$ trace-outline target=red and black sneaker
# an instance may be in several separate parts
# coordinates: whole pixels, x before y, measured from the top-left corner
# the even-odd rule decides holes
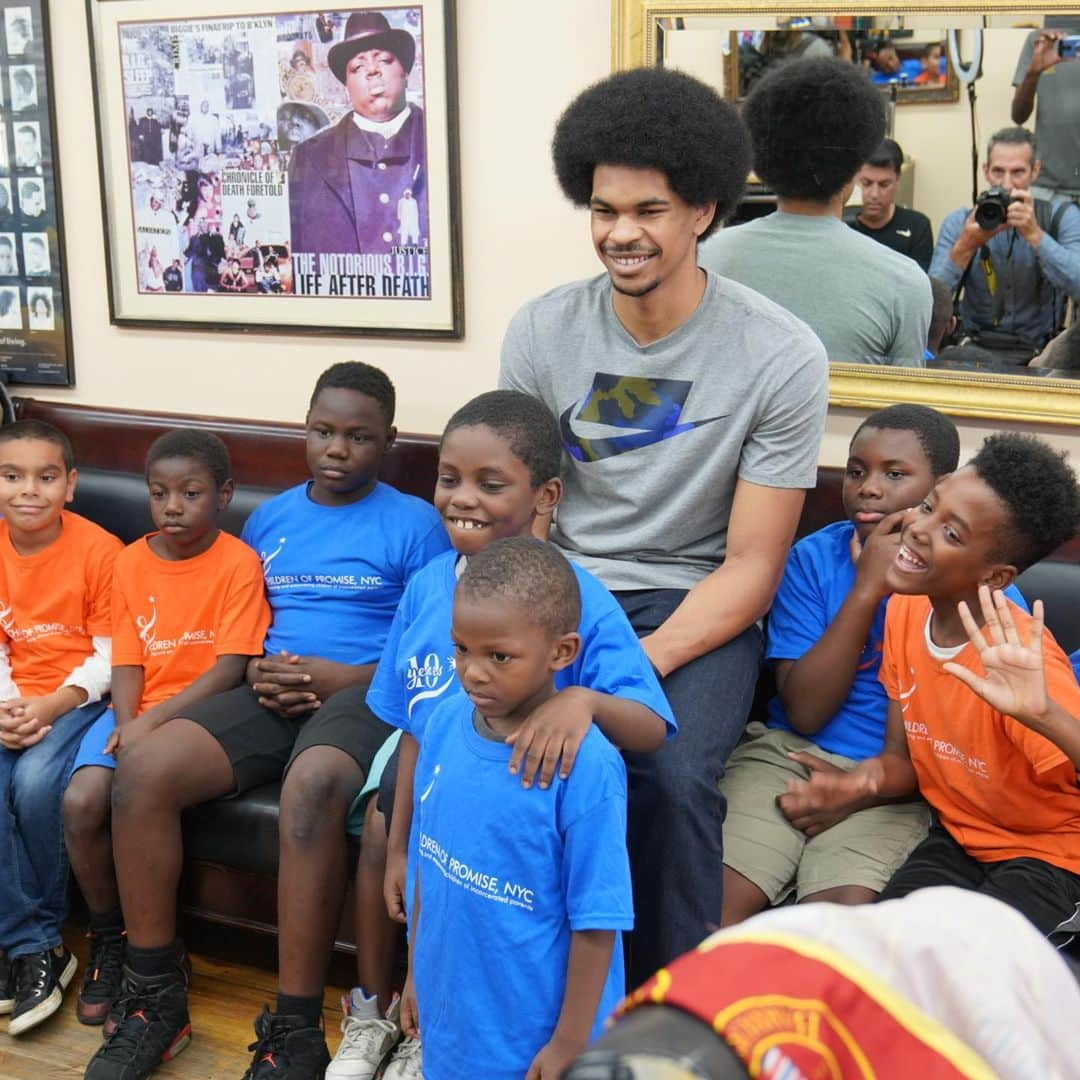
[[[192,965],[190,956],[183,942],[178,939],[175,945],[174,962],[182,975],[185,988],[189,987],[192,974]],[[116,1029],[123,1017],[122,1011],[118,1008],[119,1000],[115,999],[104,1022],[103,1035],[108,1038]]]
[[[139,976],[125,966],[117,1007],[120,1017],[118,1025],[91,1059],[84,1075],[85,1080],[145,1080],[157,1066],[176,1057],[191,1041],[191,1030],[184,974],[178,969],[165,975],[150,977]]]
[[[76,1006],[77,1019],[82,1024],[94,1026],[105,1024],[115,1001],[119,998],[125,949],[125,933],[121,926],[86,933],[89,940],[89,954]]]
[[[242,1080],[323,1080],[330,1056],[322,1028],[308,1026],[306,1019],[300,1016],[279,1016],[265,1007],[255,1022],[256,1041],[247,1048],[254,1053],[252,1061]]]

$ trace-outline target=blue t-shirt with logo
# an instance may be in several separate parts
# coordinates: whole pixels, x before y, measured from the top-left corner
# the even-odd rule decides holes
[[[264,648],[267,655],[283,651],[304,655],[315,655],[346,664],[368,664],[378,660],[398,603],[409,579],[433,557],[450,545],[439,516],[431,505],[381,482],[364,498],[347,506],[327,507],[310,500],[307,482],[292,488],[260,505],[246,521],[241,538],[258,553],[262,561],[272,617]]]
[[[425,726],[415,776],[414,827],[418,833],[420,910],[414,957],[414,974],[424,1051],[424,1076],[431,1080],[521,1080],[533,1058],[552,1036],[564,998],[571,933],[589,930],[616,930],[614,951],[591,1032],[594,1039],[625,991],[620,930],[632,929],[633,913],[626,841],[626,770],[618,753],[595,727],[582,742],[572,774],[564,781],[556,777],[548,790],[526,790],[507,769],[511,747],[483,737],[474,729],[472,703],[463,695],[453,694],[432,711]]]
[[[850,542],[856,526],[849,521],[839,521],[804,538],[792,547],[768,618],[766,652],[767,660],[799,660],[821,639],[854,585],[857,569],[851,557]],[[838,711],[817,733],[805,737],[827,751],[861,761],[882,751],[888,707],[887,695],[879,681],[887,597],[879,605],[858,662],[852,688]],[[768,703],[767,726],[793,731],[778,695]],[[1007,597],[1026,611],[1028,606],[1016,586],[1004,590]]]
[[[427,716],[446,694],[464,694],[455,675],[451,635],[451,620],[458,554],[449,550],[430,561],[408,584],[386,639],[386,644],[367,695],[367,705],[384,721],[416,736]],[[556,688],[578,686],[640,702],[662,718],[667,725],[669,738],[677,729],[674,716],[652,668],[622,608],[596,577],[572,563],[581,593],[581,617],[578,629],[583,644],[573,664],[555,675]]]

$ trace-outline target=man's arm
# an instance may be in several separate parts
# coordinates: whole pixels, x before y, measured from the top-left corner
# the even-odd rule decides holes
[[[1040,267],[1047,280],[1056,288],[1075,298],[1080,299],[1080,210],[1075,206],[1068,206],[1061,218],[1056,239],[1043,231],[1036,221],[1030,193],[1022,191],[1009,208],[1009,221],[1033,248]]]
[[[1057,50],[1057,41],[1065,35],[1064,31],[1052,30],[1044,30],[1038,34],[1034,41],[1026,71],[1021,80],[1017,82],[1011,107],[1011,117],[1014,124],[1023,124],[1031,114],[1034,108],[1039,77],[1044,71],[1060,62]]]
[[[387,864],[384,885],[384,896],[390,918],[403,923],[406,921],[405,894],[407,870],[408,843],[412,822],[414,779],[419,750],[419,742],[407,732],[403,732],[399,741],[397,771],[393,807],[387,844]]]
[[[728,526],[726,555],[723,564],[694,586],[671,616],[652,634],[642,639],[642,645],[661,677],[734,638],[767,612],[780,579],[805,499],[804,490],[768,487],[741,480],[737,482]]]

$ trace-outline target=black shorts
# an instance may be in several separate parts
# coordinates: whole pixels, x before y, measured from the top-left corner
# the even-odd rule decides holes
[[[880,893],[879,901],[900,898],[927,886],[951,886],[971,890],[996,898],[1020,912],[1046,936],[1066,939],[1070,936],[1066,924],[1075,919],[1080,908],[1080,876],[1042,860],[1033,858],[1017,858],[994,862],[980,862],[970,856],[940,823],[935,822],[926,839],[916,847]]]
[[[375,754],[394,729],[375,716],[365,703],[366,687],[350,687],[335,693],[314,713],[306,717],[284,718],[259,703],[256,692],[244,685],[196,704],[186,714],[187,718],[202,726],[221,744],[233,767],[236,781],[235,795],[282,778],[298,755],[312,747],[329,745],[349,754],[357,763],[366,778]]]

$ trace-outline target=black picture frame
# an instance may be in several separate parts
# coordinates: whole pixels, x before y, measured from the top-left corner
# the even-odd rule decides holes
[[[48,3],[44,0],[0,0],[0,379],[12,385],[73,386],[75,382],[59,162],[56,147],[56,116]]]
[[[118,326],[186,330],[461,340],[465,333],[457,82],[455,0],[406,0],[398,4],[353,5],[315,0],[189,0],[181,17],[163,0],[87,0],[111,321]],[[414,39],[412,63],[403,62],[405,107],[388,119],[391,124],[406,114],[397,131],[361,117],[344,80],[330,69],[330,52],[368,56],[363,44],[402,43],[404,32]],[[350,137],[373,147],[368,171],[357,181],[339,150]],[[377,199],[365,186],[368,174],[387,180]],[[411,156],[400,150],[410,130]]]

